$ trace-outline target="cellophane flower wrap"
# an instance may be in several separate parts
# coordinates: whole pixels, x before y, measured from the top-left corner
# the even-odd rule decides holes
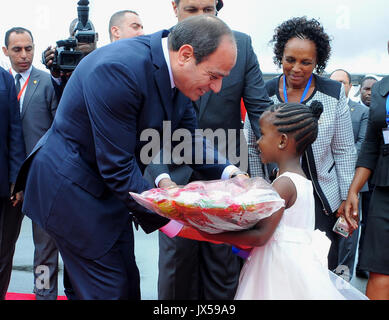
[[[140,205],[167,218],[176,220],[182,223],[196,228],[202,231],[213,234],[225,231],[237,231],[250,228],[255,225],[258,221],[269,216],[284,206],[284,201],[268,182],[263,179],[258,177],[247,179],[237,177],[227,180],[201,181],[192,182],[182,187],[167,189],[163,189],[157,188],[146,191],[141,194],[129,193]]]

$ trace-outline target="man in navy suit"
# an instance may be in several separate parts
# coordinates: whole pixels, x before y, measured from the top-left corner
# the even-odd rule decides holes
[[[73,73],[64,91],[52,127],[39,142],[23,165],[17,180],[16,190],[25,189],[23,212],[46,230],[55,239],[67,269],[74,291],[79,299],[140,299],[139,272],[135,262],[133,236],[130,220],[135,219],[147,234],[159,228],[169,229],[174,223],[151,212],[137,204],[129,195],[129,191],[140,193],[152,187],[142,176],[145,165],[141,159],[142,149],[148,141],[142,141],[141,134],[147,129],[155,129],[162,137],[164,121],[170,121],[172,131],[182,128],[189,130],[195,137],[196,115],[190,100],[196,100],[208,91],[219,92],[223,77],[227,76],[235,64],[237,52],[235,40],[229,27],[218,18],[211,16],[189,18],[177,25],[173,32],[161,31],[151,35],[122,40],[96,50],[84,58]],[[193,169],[208,174],[212,179],[228,178],[237,173],[238,169],[228,163],[219,164],[216,155],[213,164],[192,164]],[[203,160],[206,155],[203,149]]]
[[[11,205],[15,206],[19,206],[23,195],[19,193],[11,200],[10,195],[14,186],[19,169],[25,157],[25,149],[23,137],[22,127],[19,110],[19,104],[17,100],[15,85],[12,76],[0,66],[0,165],[0,268],[0,300],[4,300],[9,284],[12,268],[12,258],[14,253],[16,240],[19,234],[20,228],[21,215],[7,215],[6,207]],[[11,226],[19,226],[17,230]]]

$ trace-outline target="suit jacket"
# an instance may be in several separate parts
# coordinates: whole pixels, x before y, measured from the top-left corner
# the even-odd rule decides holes
[[[243,98],[248,117],[251,123],[253,130],[258,138],[260,134],[259,127],[259,118],[265,109],[272,103],[267,94],[261,71],[258,62],[257,57],[252,48],[251,38],[246,34],[237,31],[233,31],[237,44],[238,55],[236,64],[228,76],[223,79],[222,88],[220,92],[216,94],[211,91],[207,93],[194,103],[194,105],[200,129],[223,130],[227,138],[229,129],[235,130],[235,140],[226,139],[225,142],[215,141],[215,147],[228,157],[228,147],[233,147],[237,157],[246,155],[240,155],[241,142],[245,144],[243,150],[247,155],[247,148],[246,141],[240,140],[240,130],[243,129],[240,109],[241,99]],[[192,169],[187,166],[180,166],[172,165],[168,166],[156,165],[149,165],[146,174],[151,184],[162,173],[169,173],[173,181],[180,184],[184,184],[188,183],[192,173]],[[210,178],[202,175],[198,175],[197,179],[206,179]],[[245,166],[241,170],[248,170]]]
[[[361,148],[363,142],[365,137],[367,127],[369,112],[369,108],[356,102],[349,100],[348,105],[349,105],[351,117],[354,136],[354,141],[358,156],[359,155]],[[365,192],[369,191],[368,182],[362,188],[360,192]]]
[[[348,103],[350,110],[351,118],[354,136],[354,140],[356,149],[359,155],[363,141],[365,137],[367,127],[369,112],[369,108],[351,100],[350,99]]]
[[[54,118],[58,103],[51,80],[51,76],[47,73],[33,67],[31,72],[28,86],[27,86],[22,108],[21,116],[26,150],[27,154],[31,152],[34,146],[50,127]]]
[[[389,187],[389,145],[385,145],[383,140],[382,129],[387,128],[386,119],[386,100],[389,93],[389,75],[380,81],[375,83],[372,88],[372,92],[368,124],[366,134],[356,166],[368,168],[374,172],[372,179],[372,184],[382,187]]]
[[[0,67],[0,150],[0,197],[8,197],[10,194],[10,184],[15,182],[20,167],[25,157],[25,152],[22,129],[19,108],[19,104],[17,100],[16,91],[13,78],[7,71]]]
[[[129,191],[139,193],[152,188],[142,176],[145,165],[141,158],[142,148],[149,142],[141,138],[141,134],[147,129],[152,129],[162,137],[163,121],[170,121],[172,130],[183,127],[193,133],[197,125],[195,114],[191,101],[180,93],[173,100],[168,69],[160,40],[168,35],[166,30],[151,35],[122,40],[96,50],[83,59],[73,73],[65,88],[52,126],[38,143],[24,164],[18,178],[17,188],[25,188],[23,212],[33,220],[58,238],[63,240],[62,244],[86,258],[93,259],[101,256],[111,248],[120,235],[132,212],[145,231],[151,232],[166,224],[169,220],[154,214],[136,203],[129,195]],[[226,165],[198,165],[201,169],[208,170],[212,176],[220,176]]]

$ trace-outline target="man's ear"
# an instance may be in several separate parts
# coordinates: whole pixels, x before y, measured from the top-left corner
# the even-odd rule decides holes
[[[112,39],[115,40],[113,39],[118,39],[119,37],[119,33],[118,35],[119,28],[116,26],[112,26],[111,29]],[[94,41],[97,42],[97,40]],[[96,35],[97,37],[97,34]]]
[[[284,133],[282,134],[281,134],[279,143],[278,148],[282,150],[284,150],[287,146],[289,142],[289,140],[288,136]]]
[[[8,57],[9,55],[8,56],[8,51],[6,47],[3,46],[2,48],[4,55]]]
[[[188,44],[182,45],[178,52],[178,62],[181,66],[182,65],[194,58],[194,50],[192,46]]]
[[[172,1],[173,12],[174,11],[176,17],[178,17],[178,13],[176,12],[178,12],[178,8],[176,2],[173,0]]]

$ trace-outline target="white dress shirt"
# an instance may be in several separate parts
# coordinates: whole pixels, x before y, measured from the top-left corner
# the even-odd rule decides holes
[[[22,73],[19,74],[21,75],[20,82],[20,89],[22,90],[31,73],[32,69],[32,66],[30,66],[30,68],[26,71]],[[25,94],[27,89],[28,84],[25,89],[23,91],[19,101],[20,109],[20,113],[22,112],[22,108]],[[11,73],[14,79],[16,86],[16,81],[15,77],[18,72],[16,72],[12,67],[11,69]],[[17,96],[19,93],[20,92],[17,92]]]

